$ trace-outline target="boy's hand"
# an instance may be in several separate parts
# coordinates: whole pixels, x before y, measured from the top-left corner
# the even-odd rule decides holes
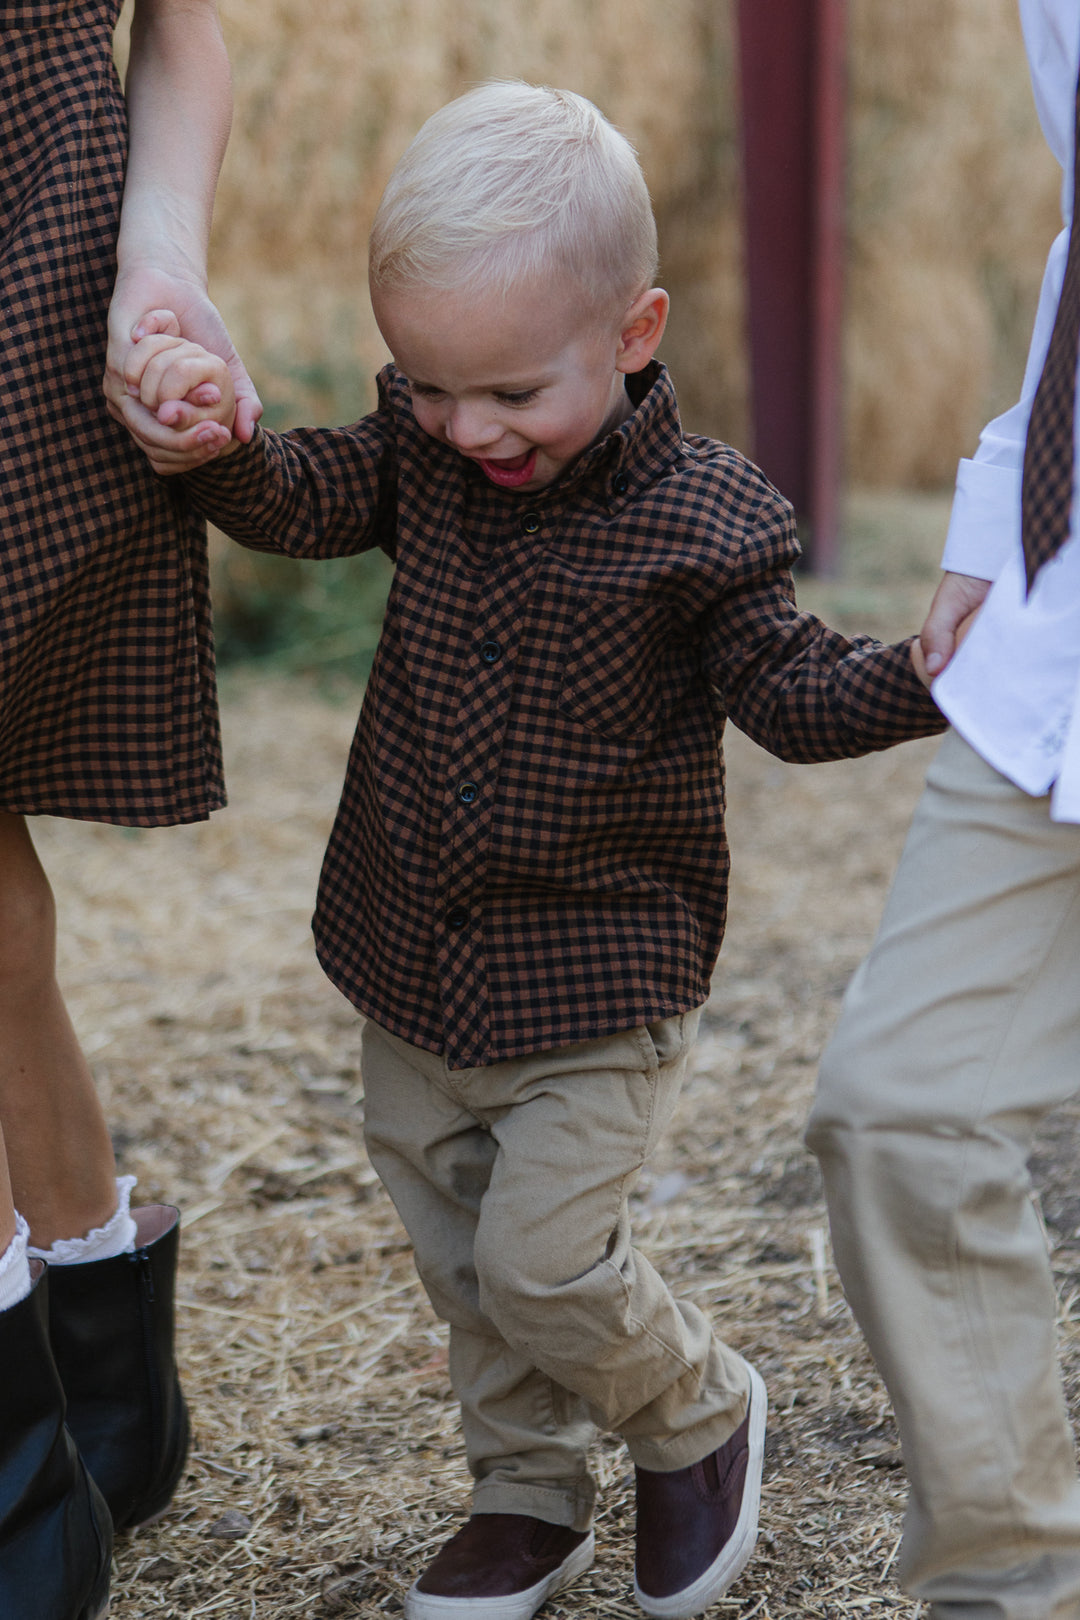
[[[229,366],[216,355],[180,337],[176,320],[166,311],[154,311],[135,330],[151,328],[130,348],[124,368],[124,393],[117,402],[118,414],[148,457],[156,473],[170,475],[195,470],[209,460],[234,448],[233,427],[237,405]]]
[[[945,668],[969,629],[990,588],[990,581],[955,573],[945,573],[935,595],[918,639],[918,659],[913,647],[913,659],[918,674],[927,684]]]
[[[934,673],[930,671],[919,637],[913,637],[910,645],[911,657],[915,672],[921,682],[929,689],[934,678]],[[967,614],[957,626],[954,635],[954,651],[961,645],[977,616],[977,609]]]

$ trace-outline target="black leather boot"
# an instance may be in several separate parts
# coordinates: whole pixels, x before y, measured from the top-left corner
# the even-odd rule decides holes
[[[137,1229],[136,1251],[106,1259],[50,1268],[49,1327],[53,1353],[67,1400],[67,1423],[89,1471],[105,1497],[117,1529],[132,1529],[157,1517],[167,1508],[183,1471],[189,1440],[189,1425],[174,1358],[174,1295],[179,1242],[179,1211],[168,1205],[148,1205],[131,1210]]]
[[[86,1471],[64,1422],[64,1395],[48,1342],[48,1276],[41,1260],[31,1260],[32,1293],[0,1315],[0,1614],[7,1620],[100,1620],[108,1608],[112,1528],[106,1504]]]

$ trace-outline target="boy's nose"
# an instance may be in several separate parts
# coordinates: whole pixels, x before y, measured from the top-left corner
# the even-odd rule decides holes
[[[456,406],[450,412],[446,425],[447,438],[454,447],[464,452],[491,446],[501,437],[502,427],[484,410],[476,407]]]

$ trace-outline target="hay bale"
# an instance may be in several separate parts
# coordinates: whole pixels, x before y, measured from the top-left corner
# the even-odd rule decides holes
[[[367,230],[388,171],[420,123],[436,107],[481,79],[509,75],[569,86],[595,99],[638,145],[655,203],[673,314],[663,352],[677,378],[687,425],[749,449],[733,0],[589,0],[326,0],[314,15],[300,0],[220,0],[236,84],[236,118],[219,194],[211,266],[216,294],[273,410],[272,421],[343,420],[371,403],[373,373],[386,357],[367,303],[365,264]],[[935,486],[948,482],[986,416],[1016,396],[1045,251],[1057,225],[1059,175],[1036,126],[1014,0],[850,0],[850,48],[846,442],[850,476],[858,484]]]
[[[958,455],[971,453],[981,424],[1016,398],[1046,252],[1059,224],[1059,172],[1045,147],[1034,113],[1014,0],[856,0],[851,7],[851,58],[847,445],[850,476],[857,483],[930,487],[952,481]]]

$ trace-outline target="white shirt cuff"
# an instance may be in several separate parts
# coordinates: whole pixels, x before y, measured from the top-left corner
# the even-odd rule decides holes
[[[942,566],[945,570],[994,581],[1019,542],[1022,469],[966,459],[960,462]]]

